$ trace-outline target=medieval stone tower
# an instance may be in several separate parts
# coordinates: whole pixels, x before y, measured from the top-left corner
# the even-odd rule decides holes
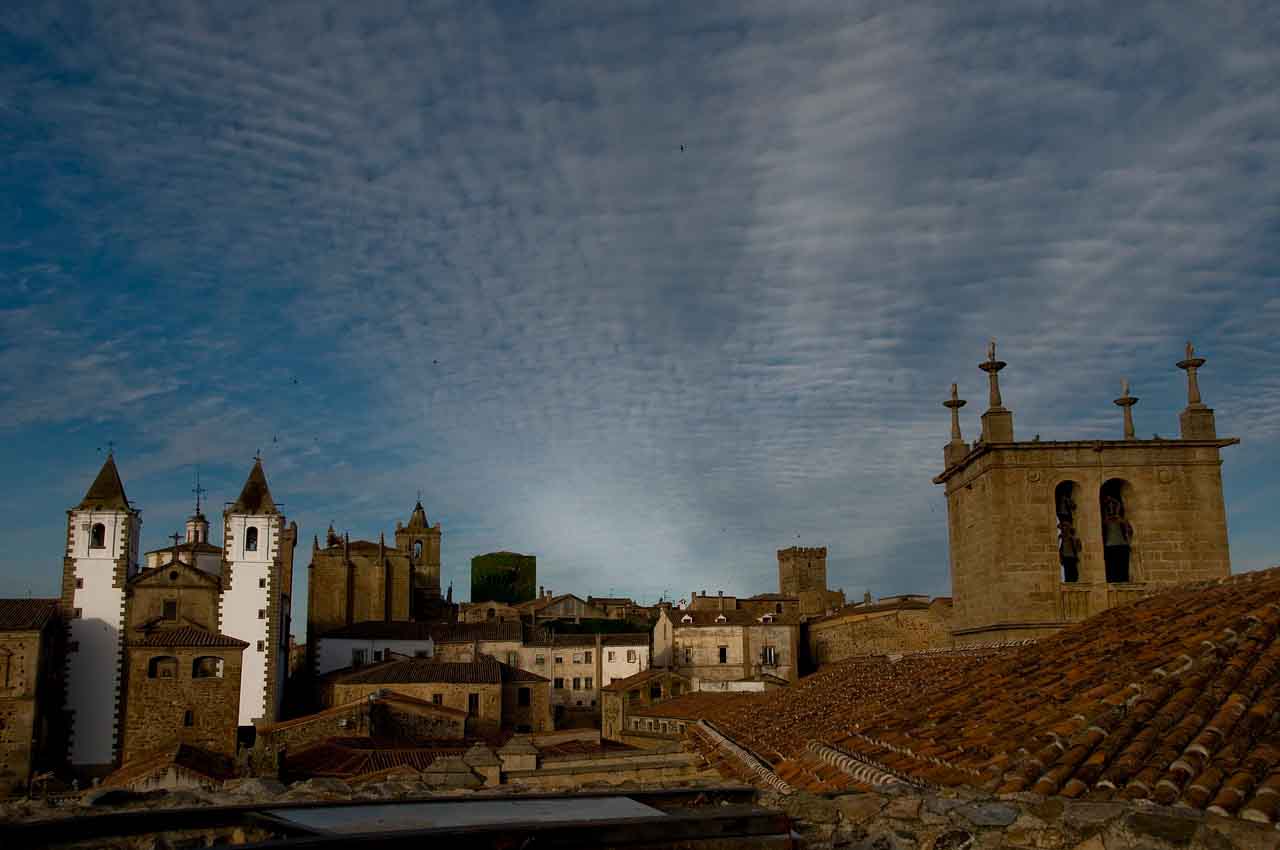
[[[1230,573],[1226,517],[1222,488],[1220,449],[1238,443],[1238,439],[1217,437],[1213,411],[1201,401],[1196,370],[1204,364],[1188,342],[1186,357],[1176,365],[1188,373],[1188,404],[1181,415],[1178,439],[1136,439],[1128,383],[1114,403],[1123,410],[1122,440],[1015,441],[1012,414],[1002,403],[997,373],[1007,365],[996,359],[994,342],[980,368],[989,375],[989,400],[979,440],[970,445],[961,438],[958,414],[964,404],[954,384],[946,405],[951,411],[951,440],[944,449],[945,470],[933,480],[946,488],[954,616],[951,633],[957,646],[1044,636],[1101,611],[1176,583],[1224,577]]]
[[[89,772],[105,772],[114,762],[117,747],[127,582],[137,571],[141,516],[128,502],[112,453],[105,462],[85,496],[68,514],[66,546],[64,552],[61,604],[69,623],[66,659],[66,706],[70,729],[69,760],[74,767]]]
[[[780,595],[799,598],[801,616],[812,616],[824,614],[829,610],[844,604],[843,592],[827,590],[826,547],[791,547],[777,551]]]
[[[260,460],[256,460],[237,500],[224,511],[223,562],[223,591],[220,603],[220,629],[224,634],[250,643],[243,656],[238,724],[249,727],[256,718],[272,723],[278,718],[287,665],[293,557],[297,536],[296,524],[285,525],[285,518],[272,498]]]
[[[395,538],[396,548],[409,554],[412,578],[412,600],[411,609],[417,617],[429,607],[428,600],[438,600],[440,596],[441,543],[442,531],[439,522],[434,526],[429,525],[424,507],[419,500],[415,505],[407,526],[396,525]]]

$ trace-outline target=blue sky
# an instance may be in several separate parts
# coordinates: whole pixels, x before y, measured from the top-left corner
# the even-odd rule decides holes
[[[1119,378],[1132,380],[1139,434],[1175,435],[1186,383],[1174,365],[1189,337],[1209,360],[1201,384],[1222,432],[1244,440],[1223,454],[1234,569],[1280,562],[1274,540],[1280,454],[1280,25],[1269,3],[1146,4],[920,3],[96,3],[11,0],[0,7],[0,569],[10,594],[56,594],[66,510],[82,496],[113,439],[129,496],[144,509],[144,547],[156,548],[183,522],[197,463],[215,508],[234,498],[259,448],[276,498],[303,530],[298,576],[304,582],[310,539],[328,524],[372,539],[408,515],[419,488],[431,519],[443,522],[444,577],[465,594],[469,557],[503,547],[537,554],[540,582],[557,590],[680,597],[693,588],[748,593],[775,588],[777,547],[828,545],[831,583],[851,593],[948,592],[944,504],[934,476],[948,435],[947,387],[960,382],[968,439],[984,406],[986,338],[999,337],[1004,395],[1020,436],[1059,439],[1120,436]]]

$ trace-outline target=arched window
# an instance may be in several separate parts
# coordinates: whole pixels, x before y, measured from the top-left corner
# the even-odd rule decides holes
[[[1133,537],[1133,528],[1126,516],[1126,510],[1131,498],[1131,486],[1122,479],[1110,479],[1103,484],[1100,490],[1100,501],[1102,520],[1102,533],[1106,579],[1107,583],[1122,583],[1131,581],[1130,569],[1131,544]]]
[[[1079,581],[1079,565],[1081,553],[1081,545],[1076,528],[1079,488],[1073,481],[1063,481],[1056,486],[1054,500],[1059,559],[1064,583],[1073,583]]]
[[[178,661],[176,657],[170,656],[157,656],[150,659],[148,670],[148,678],[169,679],[177,678]]]
[[[257,551],[258,547],[258,529],[255,527],[249,527],[246,531],[244,549],[246,551]]]
[[[90,548],[95,549],[100,549],[105,548],[105,536],[106,532],[105,525],[101,523],[94,523],[91,529],[90,538]]]
[[[416,541],[413,545],[412,549],[413,559],[415,562],[419,562],[422,556],[423,546],[422,541]]]
[[[215,656],[197,657],[193,662],[192,673],[192,679],[213,678],[222,678],[223,674],[223,659]]]

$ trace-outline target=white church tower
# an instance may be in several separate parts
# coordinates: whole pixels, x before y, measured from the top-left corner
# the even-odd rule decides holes
[[[243,656],[238,724],[250,727],[255,719],[273,723],[278,717],[288,663],[289,617],[294,546],[297,538],[297,524],[285,525],[285,519],[273,500],[258,457],[238,498],[224,513],[224,580],[220,614],[220,631],[250,643]]]
[[[140,512],[130,506],[111,452],[81,503],[69,510],[61,598],[62,609],[69,625],[66,659],[66,706],[69,716],[69,760],[72,766],[90,772],[104,772],[113,766],[117,743],[124,635],[123,630],[127,581],[136,573],[141,521]]]

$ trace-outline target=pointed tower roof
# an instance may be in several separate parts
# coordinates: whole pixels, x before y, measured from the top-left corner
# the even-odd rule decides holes
[[[269,514],[278,513],[267,483],[260,459],[256,458],[255,463],[238,498],[227,512],[233,514]]]
[[[113,453],[109,453],[100,471],[77,508],[95,510],[130,510],[121,479],[114,461]]]
[[[413,510],[407,527],[411,529],[423,529],[430,528],[424,508],[420,501],[417,501]]]

